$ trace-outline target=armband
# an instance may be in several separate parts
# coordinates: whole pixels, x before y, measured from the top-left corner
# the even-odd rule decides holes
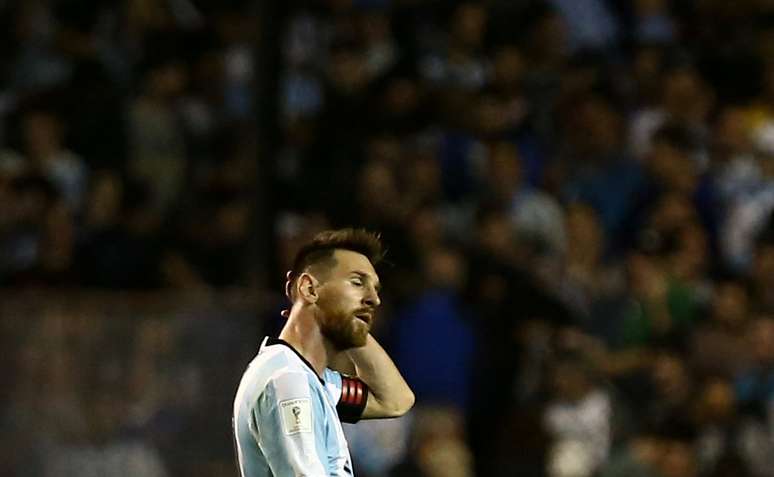
[[[360,420],[367,403],[369,391],[367,385],[359,379],[342,375],[342,390],[340,399],[336,407],[340,420],[347,423],[354,423]]]

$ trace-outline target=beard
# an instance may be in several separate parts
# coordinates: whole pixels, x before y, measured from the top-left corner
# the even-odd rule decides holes
[[[354,311],[330,308],[327,309],[321,308],[321,314],[319,320],[322,334],[339,350],[345,350],[353,348],[365,346],[370,326],[354,316]]]

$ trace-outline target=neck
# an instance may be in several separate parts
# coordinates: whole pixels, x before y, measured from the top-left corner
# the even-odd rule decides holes
[[[290,344],[311,364],[318,376],[322,377],[324,370],[336,354],[334,347],[322,333],[313,308],[307,305],[295,304],[292,309],[287,322],[278,337]]]

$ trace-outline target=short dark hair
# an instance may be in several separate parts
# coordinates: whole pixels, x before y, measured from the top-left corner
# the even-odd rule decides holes
[[[334,252],[338,250],[347,250],[362,254],[375,266],[384,258],[384,252],[380,235],[363,229],[345,228],[334,230],[326,230],[315,235],[311,241],[302,246],[295,256],[292,267],[290,279],[292,283],[309,267],[331,261],[331,266],[335,265]],[[292,287],[285,292],[291,295]]]

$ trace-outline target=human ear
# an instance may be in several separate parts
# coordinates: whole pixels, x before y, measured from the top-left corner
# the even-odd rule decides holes
[[[306,301],[310,303],[316,303],[318,297],[317,288],[319,283],[314,277],[307,273],[303,273],[298,280],[298,290],[300,294],[304,299]]]

